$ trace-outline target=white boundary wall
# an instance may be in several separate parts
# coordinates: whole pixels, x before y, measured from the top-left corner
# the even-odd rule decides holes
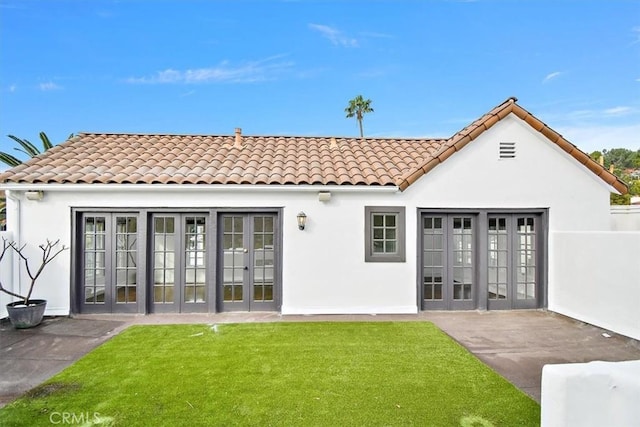
[[[612,362],[597,362],[586,363],[545,365],[542,372],[541,405],[541,427],[569,427],[636,426],[640,419],[640,361]]]
[[[611,229],[614,231],[640,231],[640,205],[632,205],[628,206],[611,206]]]
[[[549,309],[567,316],[640,340],[640,232],[551,232],[550,237],[549,268]]]

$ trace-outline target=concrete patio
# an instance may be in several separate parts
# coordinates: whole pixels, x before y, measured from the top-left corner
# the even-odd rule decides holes
[[[88,315],[46,318],[39,327],[28,330],[16,330],[5,320],[0,323],[0,408],[59,372],[96,347],[121,331],[135,324],[271,322],[290,321],[431,321],[484,362],[540,403],[541,368],[546,364],[581,362],[636,360],[640,359],[640,342],[598,328],[551,312],[534,310],[519,311],[422,312],[416,315],[335,315],[285,316],[272,312],[201,314],[142,315]]]

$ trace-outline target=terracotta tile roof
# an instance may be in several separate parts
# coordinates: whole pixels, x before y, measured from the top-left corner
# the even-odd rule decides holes
[[[444,140],[430,139],[399,139],[261,136],[142,135],[138,134],[102,134],[83,133],[37,157],[0,175],[0,182],[25,183],[35,184],[42,183],[197,184],[272,184],[397,185],[398,178],[415,169],[440,149]]]
[[[350,138],[320,137],[250,136],[240,134],[221,136],[187,135],[105,134],[82,133],[19,166],[0,174],[0,183],[44,184],[49,183],[188,184],[268,184],[291,185],[307,184],[338,185],[397,186],[403,190],[512,112],[621,193],[627,193],[627,185],[590,157],[517,104],[515,98],[510,98],[448,139]]]

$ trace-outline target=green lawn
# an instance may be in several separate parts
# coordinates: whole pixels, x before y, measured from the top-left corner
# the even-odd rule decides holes
[[[202,325],[134,326],[104,344],[58,375],[0,411],[0,426],[64,424],[63,420],[88,425],[147,426],[215,426],[237,425],[274,426],[406,426],[526,426],[539,424],[540,406],[483,364],[429,322],[320,323],[285,323]]]

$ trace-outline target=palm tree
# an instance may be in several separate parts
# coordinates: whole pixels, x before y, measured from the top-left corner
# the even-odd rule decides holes
[[[40,132],[39,137],[42,143],[42,149],[40,149],[33,144],[29,140],[19,138],[13,135],[6,135],[11,139],[18,143],[20,147],[14,147],[15,150],[25,154],[30,157],[34,157],[44,152],[53,147],[53,146],[48,137],[44,132]],[[23,161],[8,153],[4,152],[0,152],[0,162],[4,163],[12,168],[17,166],[23,163]],[[4,230],[6,227],[6,200],[3,192],[0,196],[0,230]],[[73,132],[69,137],[69,138],[73,137]]]
[[[53,146],[48,137],[44,132],[40,132],[39,136],[42,142],[42,151],[28,140],[19,138],[13,135],[8,135],[8,137],[18,143],[21,147],[14,147],[14,149],[25,154],[30,157],[34,157],[44,152]],[[4,163],[11,167],[18,166],[24,162],[9,153],[4,152],[0,152],[0,162]]]
[[[363,124],[362,126],[363,115],[367,113],[374,112],[373,108],[371,108],[371,100],[369,99],[365,100],[362,95],[358,95],[353,99],[349,101],[349,105],[345,109],[347,119],[355,116],[358,122],[360,131],[360,137],[363,138]]]

